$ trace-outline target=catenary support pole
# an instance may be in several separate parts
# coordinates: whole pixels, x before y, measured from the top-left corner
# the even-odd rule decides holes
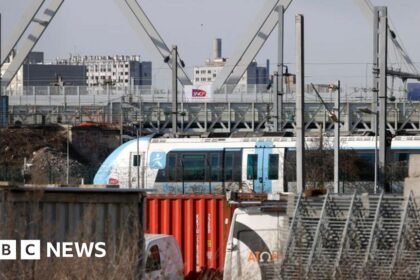
[[[304,87],[304,19],[303,15],[298,15],[295,17],[296,31],[296,172],[297,192],[300,193],[304,190],[305,186],[304,156]]]
[[[178,125],[177,116],[178,112],[177,111],[177,95],[178,89],[177,72],[178,56],[177,47],[175,44],[172,48],[172,56],[171,54],[172,62],[172,132],[174,136],[177,134],[177,123]]]
[[[374,8],[373,27],[373,50],[372,81],[372,111],[375,112],[379,109],[377,108],[378,104],[378,87],[379,75],[378,77],[379,70],[378,53],[379,49],[379,45],[378,41],[379,37],[379,12],[377,7]],[[376,128],[377,126],[376,122],[378,121],[376,116],[372,115],[371,118],[372,128]],[[376,129],[375,132],[376,134]]]
[[[378,43],[379,37],[379,11],[377,7],[374,7],[373,14],[374,14],[373,19],[373,50],[372,81],[372,111],[375,113],[371,115],[372,131],[374,128],[375,136],[374,173],[374,192],[377,193],[378,183],[378,151],[377,147],[378,137],[378,93],[379,83],[378,85],[379,77],[379,64],[378,60],[379,42]]]
[[[278,22],[278,65],[277,86],[278,84],[276,99],[277,97],[277,103],[278,109],[277,116],[277,131],[282,131],[283,121],[283,95],[284,91],[283,84],[283,77],[284,55],[284,6],[279,4],[278,9],[278,17],[279,15]]]
[[[386,192],[390,192],[389,186],[388,186],[386,178],[387,178],[386,173],[387,159],[386,134],[387,112],[387,54],[388,32],[387,7],[379,7],[379,91],[378,95],[379,99],[379,155],[379,187]]]
[[[136,149],[136,158],[137,176],[137,189],[140,189],[140,162],[141,162],[139,150],[139,123],[137,123],[136,128]]]
[[[279,131],[278,127],[279,117],[279,107],[278,96],[279,88],[278,81],[279,83],[278,75],[279,75],[277,71],[274,71],[272,77],[272,91],[273,113],[274,115],[272,119],[273,121],[273,131],[275,132]]]
[[[123,106],[124,98],[122,95],[120,103],[120,145],[124,144],[123,143]]]
[[[69,151],[70,133],[70,126],[71,125],[67,124],[67,137],[66,154],[66,183],[68,186],[69,182],[69,174],[70,170],[69,155]]]
[[[339,168],[340,160],[340,155],[339,157],[340,149],[340,89],[340,81],[338,81],[337,85],[337,89],[335,103],[335,116],[336,118],[334,126],[334,137],[335,135],[334,142],[334,192],[339,194],[340,190],[340,166]]]

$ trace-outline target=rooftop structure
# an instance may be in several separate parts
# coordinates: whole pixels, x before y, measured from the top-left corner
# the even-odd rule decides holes
[[[212,84],[216,78],[219,72],[221,72],[228,60],[227,58],[222,57],[222,40],[218,38],[214,40],[213,49],[213,57],[206,60],[205,66],[198,66],[194,67],[193,79],[194,85],[199,86]],[[243,75],[238,84],[238,87],[244,88],[250,85],[267,85],[269,80],[269,62],[267,59],[267,65],[263,67],[258,66],[257,62],[253,61],[249,66],[245,74]]]

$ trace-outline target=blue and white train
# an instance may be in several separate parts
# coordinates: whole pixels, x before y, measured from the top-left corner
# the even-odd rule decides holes
[[[142,137],[137,140],[132,140],[122,145],[110,154],[99,169],[94,179],[94,184],[105,184],[118,185],[122,188],[153,188],[160,192],[177,193],[211,193],[242,188],[248,188],[258,192],[286,192],[284,177],[285,164],[288,159],[286,155],[295,152],[295,139],[288,137],[219,138],[160,138]],[[340,146],[341,150],[352,150],[361,155],[362,159],[373,162],[375,143],[375,137],[353,136],[342,137]],[[393,138],[391,146],[392,156],[397,161],[407,163],[409,153],[420,153],[420,136],[400,136]],[[315,148],[319,146],[319,138],[306,138],[306,147]],[[324,145],[332,147],[333,138],[325,138]]]

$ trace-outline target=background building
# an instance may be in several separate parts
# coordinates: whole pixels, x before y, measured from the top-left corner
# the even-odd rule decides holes
[[[123,87],[136,86],[140,86],[150,88],[152,84],[152,62],[140,62],[140,56],[136,55],[128,56],[72,56],[68,59],[57,59],[54,64],[44,64],[44,52],[30,52],[24,63],[18,71],[8,87],[9,91],[18,94],[22,94],[24,86],[52,86],[56,85],[75,86],[102,86],[106,85]],[[13,52],[2,68],[2,75],[14,56]]]
[[[122,55],[116,55],[114,56],[72,56],[68,59],[57,60],[57,64],[64,65],[82,65],[86,66],[86,78],[88,86],[99,86],[106,85],[126,87],[131,86],[152,86],[152,62],[142,62],[139,55],[124,56]]]
[[[30,52],[26,58],[24,62],[24,64],[44,64],[44,52],[37,52],[33,51],[35,52]]]
[[[52,86],[56,85],[77,86],[86,86],[86,66],[80,65],[66,65],[44,64],[44,52],[30,52],[24,62],[24,63],[18,71],[13,79],[10,83],[8,89],[15,93],[19,93],[23,92],[23,86]],[[13,59],[14,53],[9,58],[2,70],[3,73]]]
[[[43,64],[24,64],[21,69],[23,69],[23,86],[52,86],[56,85],[75,86],[86,86],[86,74],[87,70],[85,65],[65,65]]]
[[[194,67],[193,80],[194,85],[198,86],[211,84],[215,79],[217,75],[223,68],[228,59],[222,57],[222,39],[215,39],[213,47],[213,57],[207,60],[205,66],[200,66]],[[267,65],[264,67],[259,67],[256,61],[252,62],[238,83],[238,87],[246,87],[252,85],[267,85],[269,82],[269,60],[267,60]]]

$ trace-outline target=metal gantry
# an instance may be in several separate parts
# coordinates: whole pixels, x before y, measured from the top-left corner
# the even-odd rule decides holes
[[[407,197],[396,195],[371,195],[363,194],[343,195],[327,193],[324,197],[297,198],[296,208],[290,221],[288,241],[285,248],[278,278],[285,279],[418,279],[420,270],[420,227],[419,210],[413,192]]]

